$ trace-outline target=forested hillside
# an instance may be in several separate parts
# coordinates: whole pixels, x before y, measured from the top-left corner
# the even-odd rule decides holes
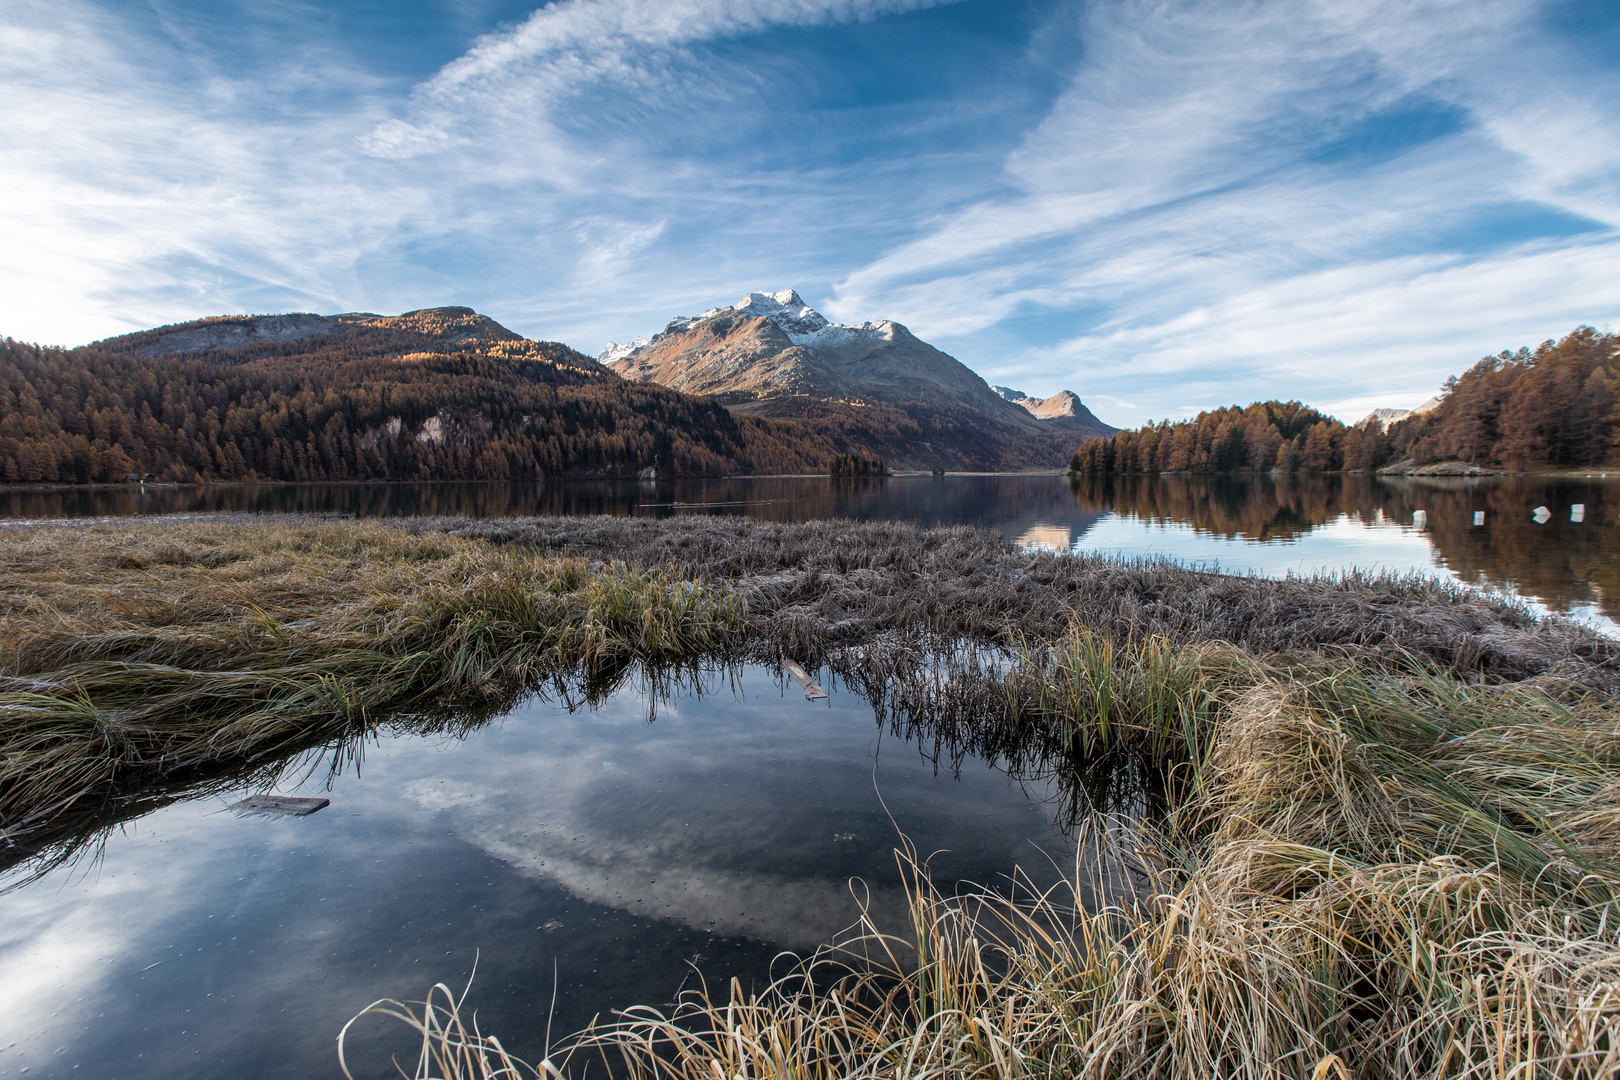
[[[1190,421],[1162,423],[1082,443],[1071,462],[1072,470],[1089,474],[1266,470],[1372,471],[1381,467],[1414,468],[1445,461],[1513,471],[1576,468],[1616,460],[1620,425],[1620,339],[1583,326],[1561,340],[1485,358],[1444,385],[1438,406],[1425,413],[1413,415],[1383,430],[1376,423],[1347,426],[1297,402],[1272,401],[1205,412]]]
[[[217,480],[496,480],[641,475],[651,468],[659,477],[824,471],[834,451],[826,439],[799,424],[731,414],[719,404],[652,385],[626,382],[564,345],[529,341],[466,309],[435,309],[401,316],[277,317],[213,320],[149,331],[76,349],[44,348],[7,339],[0,343],[0,477],[7,481],[120,482],[135,474],[173,482]]]
[[[1012,471],[1031,468],[1054,468],[1073,444],[1075,430],[1010,430],[968,410],[947,408],[917,400],[894,403],[823,401],[803,395],[777,398],[765,406],[766,414],[780,420],[797,421],[826,436],[841,452],[903,463],[899,468],[940,467],[970,471]],[[750,403],[740,404],[721,396],[734,411],[751,413],[756,406]]]
[[[1620,417],[1615,410],[1620,379],[1620,338],[1583,326],[1557,342],[1547,341],[1533,351],[1527,348],[1483,358],[1466,372],[1447,380],[1439,406],[1427,414],[1406,419],[1391,428],[1394,452],[1418,465],[1452,460],[1519,471],[1549,468],[1578,468],[1613,460]]]
[[[1083,443],[1071,461],[1071,470],[1084,473],[1220,472],[1246,470],[1295,469],[1325,470],[1377,468],[1388,455],[1389,440],[1377,429],[1351,428],[1297,402],[1269,401],[1202,412],[1191,421],[1165,422]]]

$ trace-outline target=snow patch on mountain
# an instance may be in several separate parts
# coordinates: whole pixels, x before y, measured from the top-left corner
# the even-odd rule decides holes
[[[1412,409],[1388,408],[1378,408],[1358,422],[1357,427],[1369,427],[1375,424],[1382,430],[1387,430],[1390,425],[1415,415],[1420,415],[1430,412],[1439,406],[1440,398],[1435,395]]]
[[[632,342],[622,343],[608,342],[605,347],[596,357],[598,362],[605,365],[632,355],[651,343],[650,339],[643,337],[638,337]]]
[[[894,339],[896,326],[891,320],[868,321],[858,325],[832,323],[804,302],[794,290],[788,289],[772,293],[751,292],[729,309],[713,309],[703,317],[720,314],[727,310],[770,319],[797,345],[810,348],[836,350],[868,342]]]
[[[638,338],[632,343],[609,343],[596,359],[604,365],[634,355],[664,334],[685,332],[703,321],[731,313],[768,318],[796,345],[816,349],[839,350],[870,342],[894,340],[897,325],[888,319],[856,325],[832,323],[804,302],[793,288],[772,293],[750,292],[734,305],[711,308],[696,316],[682,316],[672,319],[662,332],[653,339]]]

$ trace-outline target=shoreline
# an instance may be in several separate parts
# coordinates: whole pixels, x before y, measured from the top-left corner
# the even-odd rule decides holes
[[[70,484],[9,482],[0,484],[0,493],[27,491],[121,491],[241,488],[337,487],[459,485],[505,486],[589,483],[655,484],[733,480],[795,479],[872,480],[942,476],[994,477],[999,476],[1067,476],[1062,468],[997,472],[951,471],[940,473],[918,470],[896,470],[885,476],[834,476],[824,473],[734,474],[710,476],[644,478],[635,476],[554,478],[529,480],[351,480],[285,481],[217,480],[192,483],[171,482]]]
[[[10,482],[0,483],[0,494],[35,492],[122,492],[239,489],[280,489],[304,487],[354,488],[371,487],[462,486],[508,487],[583,484],[656,484],[710,482],[732,480],[822,479],[839,481],[963,477],[1095,477],[1102,478],[1171,476],[1181,478],[1212,478],[1230,476],[1372,476],[1382,479],[1404,478],[1507,479],[1535,478],[1557,480],[1620,479],[1620,464],[1612,467],[1575,470],[1510,471],[1483,466],[1472,472],[1449,471],[1422,466],[1412,470],[1344,470],[1279,472],[1275,470],[1193,471],[1145,473],[1139,472],[1077,473],[1065,468],[1015,470],[1003,472],[894,470],[886,476],[852,477],[813,473],[735,474],[652,479],[629,476],[603,477],[576,477],[505,481],[467,479],[449,480],[414,480],[228,481],[70,484]]]

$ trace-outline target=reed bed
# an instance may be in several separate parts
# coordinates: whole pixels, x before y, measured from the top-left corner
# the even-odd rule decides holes
[[[1570,621],[1537,618],[1517,601],[1424,576],[1353,572],[1272,579],[1195,570],[1164,560],[1032,551],[990,532],[963,527],[928,529],[901,522],[817,521],[789,524],[704,515],[660,520],[618,517],[502,519],[440,518],[400,519],[395,526],[421,534],[444,533],[506,545],[669,570],[683,577],[730,589],[748,606],[747,650],[760,660],[788,656],[811,663],[847,650],[900,643],[914,652],[931,641],[995,643],[1011,649],[1024,641],[1055,641],[1077,624],[1119,642],[1162,638],[1180,645],[1219,641],[1256,655],[1330,650],[1373,667],[1412,655],[1459,678],[1519,681],[1545,676],[1555,685],[1573,682],[1620,694],[1620,644]]]
[[[1127,822],[1089,819],[1088,859],[1059,890],[940,894],[914,852],[899,852],[909,888],[910,926],[880,927],[865,919],[861,936],[798,962],[770,986],[705,988],[671,1008],[633,1008],[571,1039],[537,1068],[547,1074],[603,1071],[650,1080],[949,1077],[1368,1077],[1610,1077],[1620,1073],[1620,844],[1620,702],[1601,694],[1540,686],[1469,685],[1413,660],[1396,674],[1341,657],[1262,658],[1218,644],[1183,649],[1161,639],[1122,646],[1080,629],[979,675],[998,690],[1005,727],[1038,730],[1047,753],[1075,768],[1101,755],[1145,762],[1165,783],[1165,812]]]
[[[83,815],[103,813],[119,796],[223,768],[250,769],[385,723],[439,725],[484,717],[548,676],[609,674],[634,661],[655,663],[714,651],[741,628],[742,609],[734,597],[663,572],[638,570],[354,523],[251,524],[232,521],[13,530],[0,554],[0,821],[7,847],[17,851]]]

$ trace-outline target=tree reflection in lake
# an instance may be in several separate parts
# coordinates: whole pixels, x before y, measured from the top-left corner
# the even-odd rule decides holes
[[[1383,477],[1329,474],[1240,474],[1216,476],[1187,475],[1072,477],[1071,488],[1082,513],[1113,513],[1149,524],[1187,526],[1200,535],[1257,544],[1298,541],[1331,524],[1411,534],[1414,512],[1425,512],[1422,538],[1430,545],[1432,562],[1465,582],[1513,591],[1561,613],[1588,607],[1611,619],[1620,618],[1620,479],[1528,477]],[[1549,509],[1548,521],[1539,524],[1532,515],[1542,505]]]
[[[1026,543],[1061,549],[1111,548],[1212,563],[1235,572],[1366,568],[1444,570],[1467,582],[1512,590],[1555,611],[1620,618],[1620,544],[1615,517],[1620,507],[1620,478],[1562,479],[1534,477],[1430,478],[1327,474],[1139,475],[1067,478],[1050,474],[885,478],[771,477],[645,482],[354,484],[0,490],[0,520],[231,512],[332,514],[355,517],[593,515],[664,517],[710,514],[792,522],[837,518],[907,521],[929,527],[970,524]],[[1130,523],[1188,529],[1204,542],[1166,546],[1162,536],[1121,535]],[[1421,535],[1411,531],[1412,514],[1423,509],[1428,525]],[[1292,561],[1276,551],[1291,542],[1303,542]],[[1545,504],[1551,519],[1538,526],[1530,514]],[[1309,545],[1335,529],[1343,543]],[[1569,520],[1574,504],[1585,504],[1584,521]],[[1485,512],[1484,525],[1473,526],[1474,513]]]

